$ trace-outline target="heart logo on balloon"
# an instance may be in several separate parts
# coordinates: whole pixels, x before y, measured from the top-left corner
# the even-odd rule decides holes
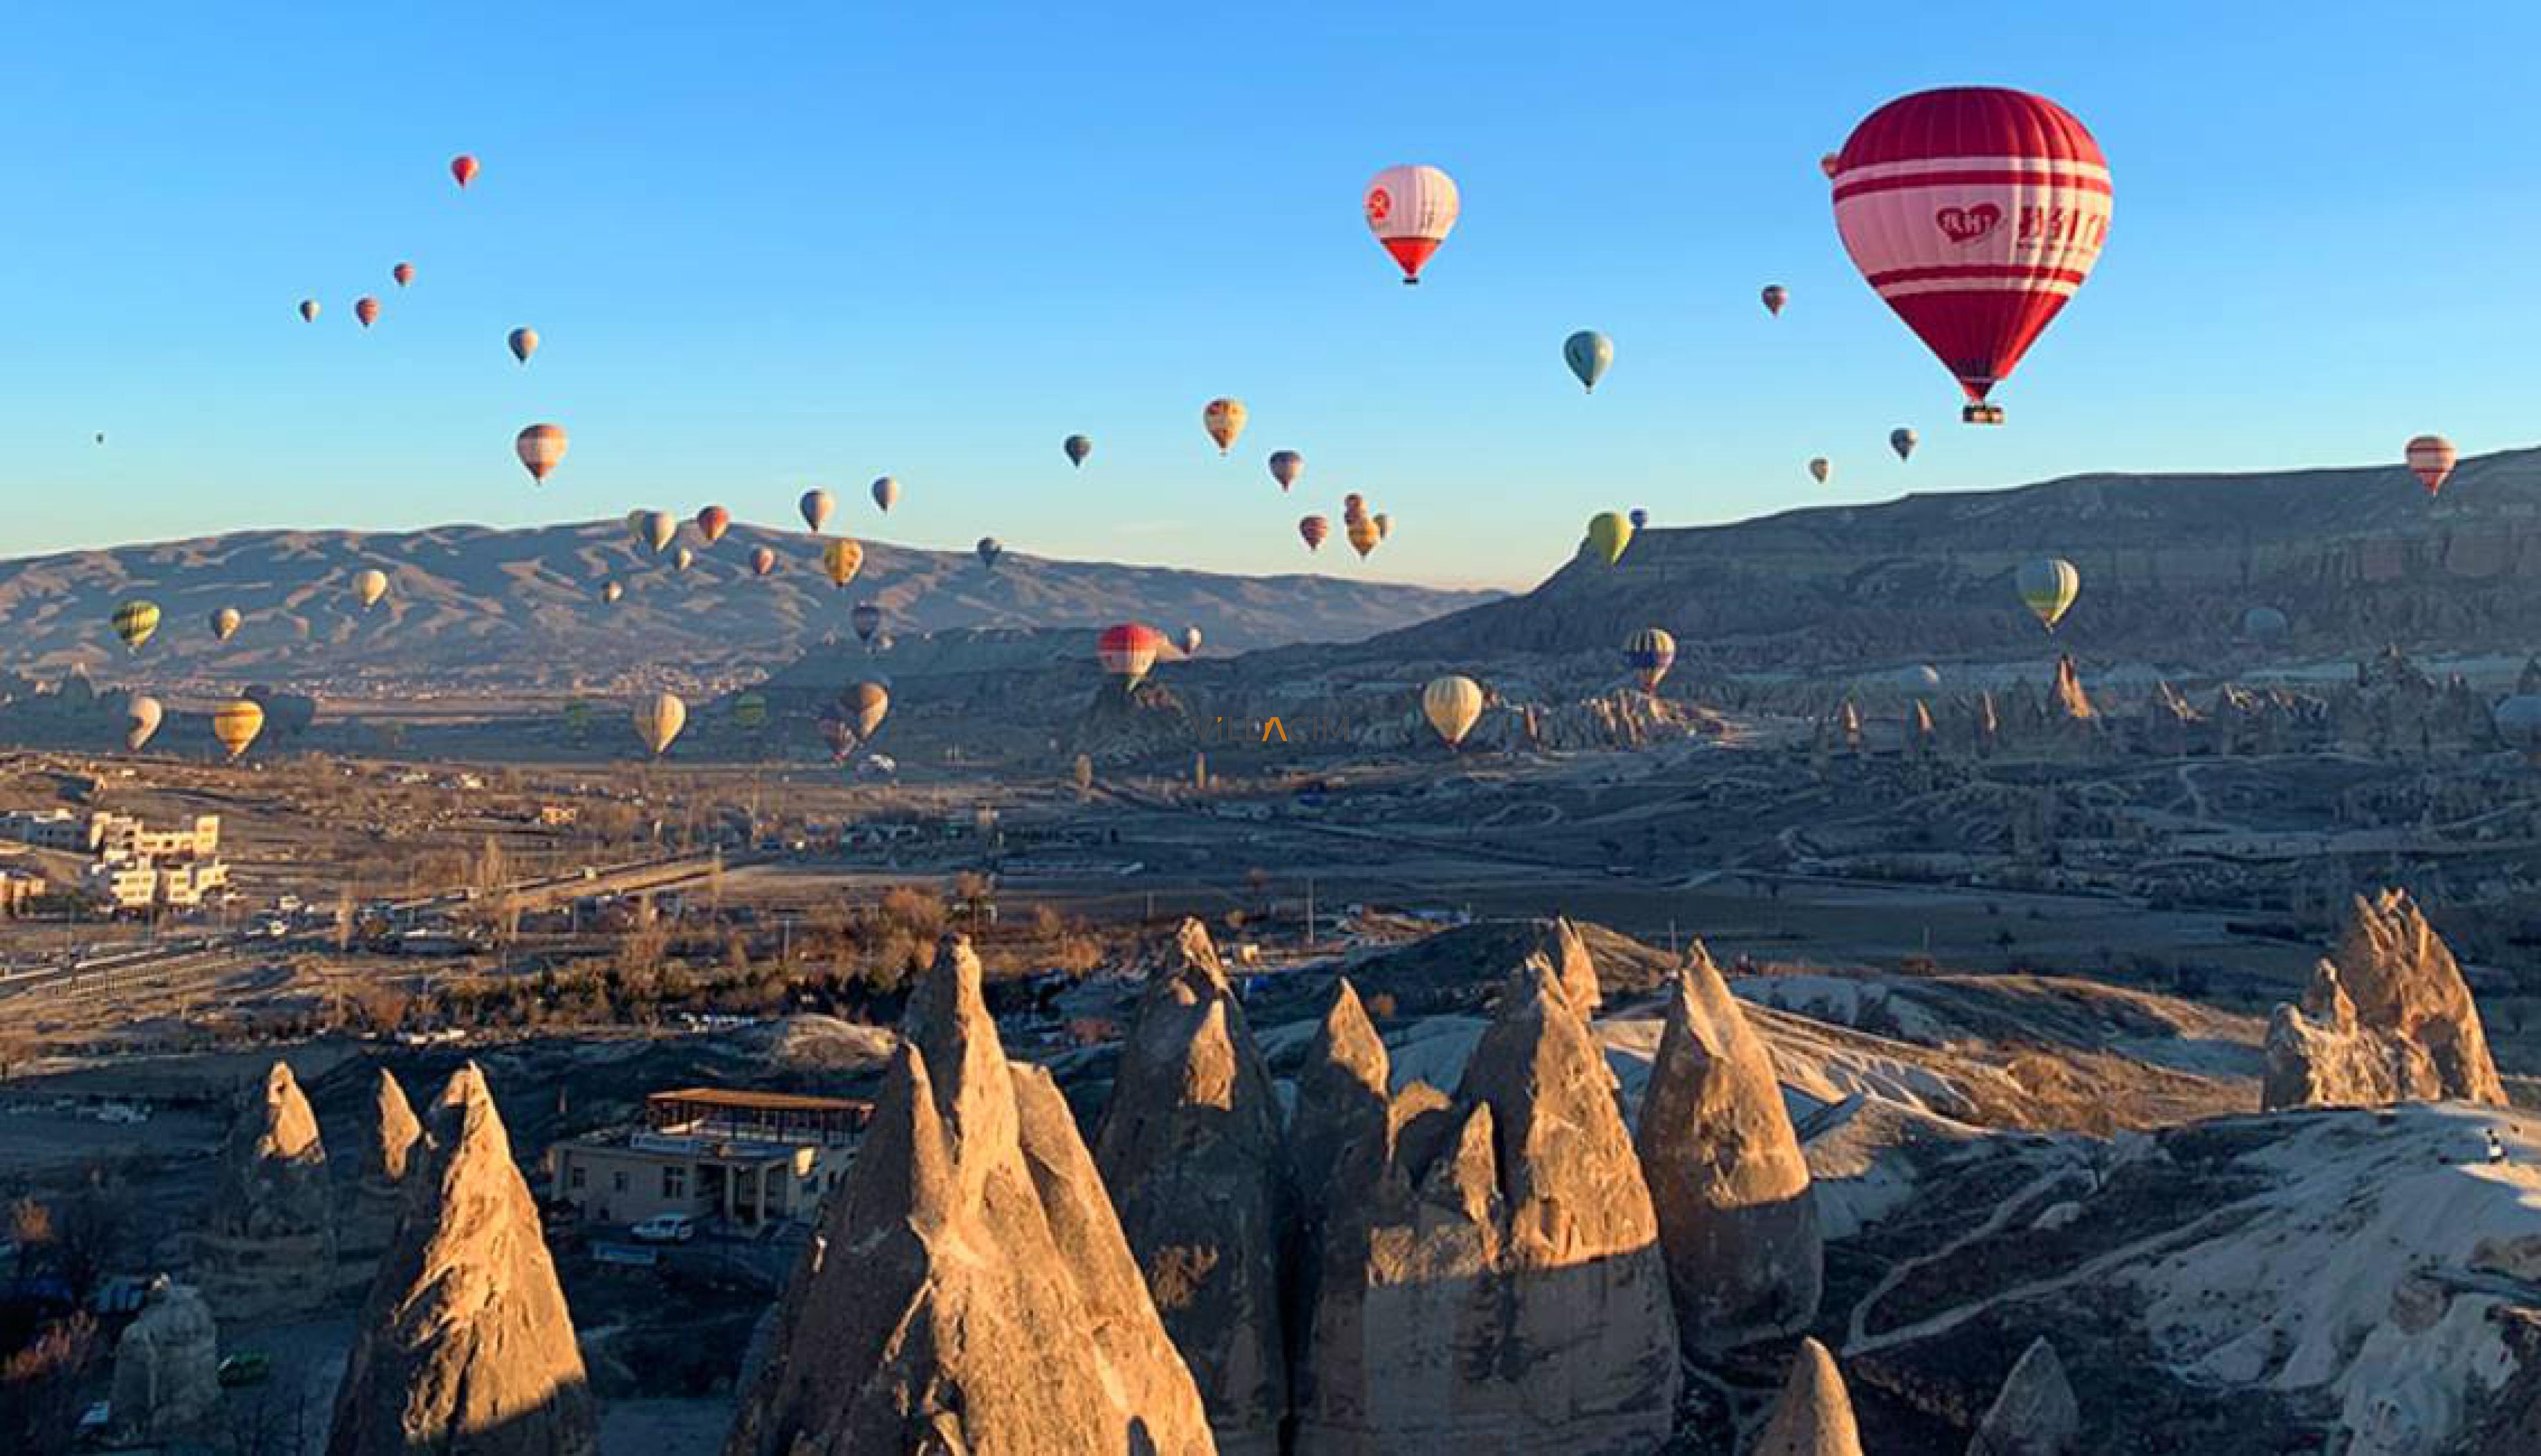
[[[2001,209],[1991,203],[1968,208],[1946,207],[1936,212],[1934,219],[1940,230],[1954,242],[1963,245],[1979,240],[1991,233],[2001,221]]]

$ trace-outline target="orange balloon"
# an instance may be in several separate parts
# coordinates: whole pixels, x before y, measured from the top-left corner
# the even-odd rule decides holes
[[[516,439],[516,451],[521,461],[537,482],[543,482],[548,474],[564,457],[567,448],[567,433],[559,426],[551,424],[535,424],[522,430]]]

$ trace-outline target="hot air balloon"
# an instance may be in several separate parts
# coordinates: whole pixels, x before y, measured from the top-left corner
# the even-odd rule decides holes
[[[479,170],[479,164],[472,155],[463,154],[454,158],[448,167],[459,187],[464,189],[472,181]]]
[[[1461,210],[1457,186],[1444,171],[1424,165],[1399,165],[1380,172],[1367,186],[1363,200],[1364,215],[1371,232],[1401,267],[1406,285],[1417,284],[1420,271],[1452,231]]]
[[[2055,558],[2041,558],[2024,563],[2016,572],[2015,585],[2021,600],[2051,633],[2078,595],[2079,574],[2069,562]]]
[[[1628,514],[1628,520],[1634,531],[1637,532],[1646,527],[1649,520],[1649,513],[1644,508],[1635,508]]]
[[[861,567],[864,553],[860,544],[849,538],[841,537],[830,540],[825,544],[822,557],[824,571],[835,587],[842,589],[856,576]]]
[[[1244,429],[1248,416],[1246,408],[1241,401],[1226,396],[1209,400],[1202,410],[1204,431],[1219,448],[1223,456]]]
[[[1301,519],[1298,524],[1298,533],[1312,552],[1317,550],[1330,533],[1330,521],[1321,515],[1310,515]]]
[[[803,494],[798,504],[800,514],[810,529],[816,533],[822,531],[835,510],[835,500],[829,491],[815,488]]]
[[[1183,650],[1187,656],[1196,656],[1200,648],[1202,640],[1201,630],[1196,625],[1187,626],[1183,639]]]
[[[1645,693],[1653,693],[1672,665],[1676,656],[1676,644],[1671,634],[1653,626],[1636,632],[1626,641],[1626,652],[1629,662],[1637,674],[1640,686]]]
[[[638,739],[655,758],[663,755],[685,726],[687,711],[685,703],[678,696],[665,692],[638,702],[632,716],[632,723]]]
[[[2242,617],[2241,628],[2243,636],[2255,642],[2272,642],[2283,638],[2289,632],[2289,620],[2285,612],[2273,606],[2261,605],[2249,608]]]
[[[390,585],[388,576],[376,567],[360,571],[355,575],[352,585],[353,591],[362,608],[367,611],[386,595]]]
[[[711,545],[719,541],[728,529],[731,520],[729,511],[719,505],[710,505],[697,513],[695,522],[699,532],[706,544]]]
[[[1827,457],[1814,457],[1808,461],[1807,468],[1811,476],[1820,484],[1826,483],[1832,475],[1832,463]]]
[[[1376,530],[1379,541],[1390,538],[1392,518],[1389,513],[1379,512],[1370,519]]]
[[[1420,702],[1424,716],[1451,750],[1458,745],[1479,720],[1484,704],[1484,692],[1478,683],[1463,675],[1446,675],[1431,680],[1423,690]]]
[[[2453,469],[2457,458],[2455,448],[2446,438],[2438,435],[2422,435],[2411,440],[2406,449],[2406,461],[2432,498],[2437,493]]]
[[[1344,530],[1345,538],[1363,561],[1382,538],[1374,522],[1363,515],[1346,520]]]
[[[747,731],[755,732],[764,728],[768,717],[768,704],[763,694],[756,691],[742,693],[732,703],[731,716],[735,726]]]
[[[107,435],[103,432],[98,432],[93,436],[94,444],[98,446],[104,446],[107,442]]]
[[[840,704],[848,710],[849,720],[860,741],[869,741],[887,717],[890,701],[887,689],[880,683],[868,680],[854,683],[840,697]]]
[[[137,599],[122,602],[111,615],[112,628],[129,650],[137,653],[157,630],[161,616],[160,608],[152,602]]]
[[[1610,338],[1602,333],[1591,330],[1579,330],[1568,336],[1563,346],[1563,357],[1570,370],[1582,383],[1585,391],[1591,392],[1610,368],[1614,357],[1614,347]]]
[[[124,740],[128,751],[139,752],[160,728],[164,715],[163,707],[156,698],[145,695],[134,695],[127,703],[127,728]]]
[[[1839,169],[1839,154],[1832,152],[1822,154],[1819,164],[1823,175],[1831,181]]]
[[[1343,502],[1343,509],[1345,521],[1357,519],[1365,515],[1365,498],[1360,493],[1352,492],[1345,495]]]
[[[314,299],[300,301],[298,312],[304,322],[314,321],[321,313],[321,305]]]
[[[636,539],[658,557],[668,550],[678,533],[679,521],[668,511],[640,511],[635,525]]]
[[[1776,284],[1764,287],[1761,292],[1761,298],[1770,314],[1778,316],[1787,300],[1787,289],[1781,285]]]
[[[261,731],[265,721],[264,709],[254,701],[243,698],[226,702],[214,710],[211,722],[213,735],[233,762],[243,756]]]
[[[614,604],[622,598],[623,592],[621,584],[613,579],[604,581],[598,591],[600,601],[604,604]]]
[[[901,486],[894,477],[886,475],[873,480],[870,490],[872,498],[879,509],[887,514],[901,496]]]
[[[751,554],[751,568],[755,576],[763,578],[771,575],[776,568],[778,559],[774,549],[765,545],[755,547]]]
[[[1062,450],[1073,465],[1079,467],[1090,454],[1094,445],[1089,437],[1080,434],[1067,437],[1062,444]]]
[[[2107,237],[2113,201],[2110,173],[2097,144],[2075,117],[2045,98],[1996,88],[1951,88],[1918,93],[1886,104],[1856,126],[1840,155],[1832,191],[1837,227],[1849,253],[1867,281],[1959,381],[1968,399],[1962,418],[1971,423],[2001,423],[2001,411],[1987,398],[2089,275]]]
[[[690,548],[682,544],[671,553],[671,564],[675,573],[686,573],[694,563],[694,552]]]
[[[380,314],[381,307],[377,299],[370,296],[364,296],[357,299],[354,308],[354,313],[360,325],[365,328],[369,327]]]
[[[2501,700],[2492,711],[2493,723],[2502,740],[2509,746],[2541,761],[2541,695],[2517,694]]]
[[[217,642],[226,642],[236,634],[243,622],[243,616],[237,609],[230,607],[221,607],[209,614],[208,625]]]
[[[400,261],[392,268],[392,276],[397,285],[402,288],[408,286],[415,275],[415,270],[410,262]]]
[[[1909,459],[1920,441],[1916,431],[1907,427],[1899,427],[1890,431],[1889,443],[1901,461]]]
[[[1587,544],[1592,554],[1601,558],[1610,567],[1618,563],[1632,540],[1634,529],[1628,518],[1618,513],[1606,512],[1591,519],[1586,529]]]
[[[543,423],[525,427],[516,438],[516,454],[536,482],[543,482],[565,455],[568,443],[566,433],[560,426]]]
[[[879,605],[869,600],[856,603],[850,614],[851,625],[860,642],[870,645],[882,623],[883,613]]]
[[[982,537],[976,543],[975,550],[984,568],[994,570],[1005,549],[1001,541],[994,537]]]
[[[540,346],[540,335],[534,328],[523,326],[512,329],[507,336],[507,345],[519,363],[526,364]]]
[[[1284,492],[1289,489],[1301,474],[1305,462],[1303,456],[1295,451],[1281,450],[1271,453],[1269,458],[1269,467],[1272,476]]]
[[[1151,668],[1166,640],[1158,630],[1142,623],[1124,623],[1105,629],[1098,638],[1097,657],[1105,670],[1119,680],[1125,691],[1135,688]]]

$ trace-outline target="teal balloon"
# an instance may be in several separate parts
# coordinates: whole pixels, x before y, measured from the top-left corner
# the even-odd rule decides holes
[[[1595,330],[1581,330],[1569,336],[1563,345],[1563,356],[1570,370],[1590,392],[1611,367],[1615,349],[1610,338]]]

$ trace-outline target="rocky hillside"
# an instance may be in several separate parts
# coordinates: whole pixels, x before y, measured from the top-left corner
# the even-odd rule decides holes
[[[2090,658],[2209,662],[2237,646],[2243,614],[2262,604],[2285,612],[2290,627],[2283,652],[2348,656],[2393,642],[2419,649],[2523,651],[2541,622],[2541,601],[2527,586],[2541,571],[2541,450],[2468,458],[2432,502],[2396,460],[2388,465],[2238,475],[2086,475],[2002,491],[1924,494],[1877,506],[1806,509],[1725,526],[1643,531],[1616,567],[1574,559],[1533,591],[1387,634],[1359,651],[1396,660],[1472,660],[1499,655],[1616,650],[1630,631],[1655,624],[1673,632],[1695,665],[1738,669],[1829,668],[2037,651],[2041,632],[2018,605],[2010,577],[2023,559],[2053,553],[2079,567],[2083,593],[2056,636]]]
[[[1147,620],[1174,635],[1198,624],[1212,653],[1301,642],[1353,640],[1475,603],[1488,595],[1310,575],[1250,578],[1105,563],[1055,562],[1009,551],[991,572],[971,555],[867,543],[861,575],[843,591],[830,587],[813,536],[738,524],[709,549],[690,523],[681,534],[696,560],[684,574],[637,547],[620,521],[505,530],[460,525],[397,534],[262,531],[0,562],[0,617],[11,629],[0,666],[46,677],[72,665],[120,670],[125,656],[109,623],[118,602],[141,596],[164,609],[159,635],[139,657],[164,683],[171,674],[209,683],[262,680],[340,688],[371,679],[494,691],[610,683],[641,668],[691,680],[742,677],[783,662],[832,638],[852,642],[849,607],[869,599],[885,612],[884,631],[901,637],[956,629],[1091,629],[1125,619]],[[350,589],[355,573],[374,566],[390,576],[388,598],[364,614]],[[206,619],[226,605],[246,618],[231,642],[215,643]],[[777,553],[773,575],[755,578],[749,558],[762,544]],[[597,599],[610,579],[625,589],[614,606]]]

